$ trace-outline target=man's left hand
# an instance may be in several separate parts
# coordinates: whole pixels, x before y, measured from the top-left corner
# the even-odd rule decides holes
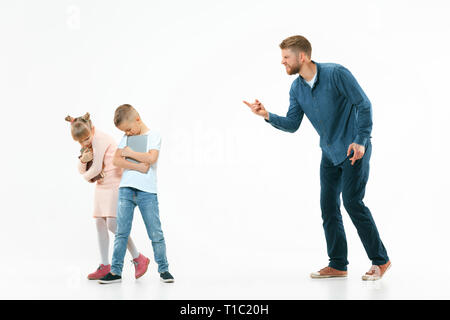
[[[363,157],[365,152],[365,147],[361,145],[354,143],[352,143],[349,147],[347,153],[347,155],[348,157],[353,149],[353,157],[348,159],[351,161],[351,165],[354,165],[355,162]]]

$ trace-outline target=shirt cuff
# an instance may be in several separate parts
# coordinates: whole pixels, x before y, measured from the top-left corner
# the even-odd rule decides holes
[[[267,123],[271,123],[271,119],[273,118],[273,114],[269,112],[268,115],[269,113],[269,120],[268,120],[264,118],[264,119]]]
[[[365,146],[367,141],[367,137],[363,137],[359,135],[357,135],[354,141],[354,143],[358,144],[359,145]]]

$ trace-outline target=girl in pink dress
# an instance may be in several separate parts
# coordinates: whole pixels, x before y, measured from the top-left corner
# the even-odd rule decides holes
[[[116,213],[118,198],[118,190],[122,174],[122,169],[114,166],[112,162],[114,154],[117,148],[117,144],[111,136],[95,128],[92,123],[88,112],[84,116],[75,118],[68,116],[64,120],[71,122],[71,133],[74,140],[80,143],[84,150],[82,154],[79,158],[78,169],[86,181],[92,183],[96,183],[94,199],[94,208],[93,217],[95,218],[101,259],[101,262],[96,271],[88,275],[88,279],[93,280],[100,279],[110,272],[109,253],[109,239],[108,230],[115,234],[117,226],[116,221]],[[138,278],[147,264],[147,258],[138,252],[131,238],[129,236],[127,247],[132,256],[136,271],[136,278]],[[102,177],[94,182],[90,179],[96,178],[101,173]],[[92,164],[87,170],[86,165],[92,159]]]

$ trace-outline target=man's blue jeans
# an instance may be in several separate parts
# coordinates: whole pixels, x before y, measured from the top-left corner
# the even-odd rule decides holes
[[[374,265],[381,265],[386,263],[389,259],[385,248],[381,240],[376,226],[370,211],[363,202],[366,184],[369,176],[369,164],[372,148],[370,138],[365,146],[366,150],[364,156],[352,165],[350,159],[353,155],[353,153],[346,158],[344,162],[334,166],[329,159],[322,155],[320,171],[321,191],[321,199],[320,197],[323,223],[327,245],[327,250],[329,258],[329,266],[339,270],[347,270],[347,245],[345,233],[340,210],[340,194],[342,193],[343,204],[357,230],[359,236],[362,242],[368,256]]]
[[[153,193],[148,193],[134,188],[126,187],[121,187],[119,190],[117,213],[117,227],[114,244],[114,250],[112,260],[111,272],[121,276],[123,266],[123,262],[127,247],[128,238],[131,230],[135,206],[139,207],[147,232],[152,244],[155,260],[158,265],[158,273],[168,271],[168,264],[166,256],[166,247],[160,221],[157,194]]]

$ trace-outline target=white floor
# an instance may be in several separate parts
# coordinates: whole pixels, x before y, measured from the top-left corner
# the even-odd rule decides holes
[[[383,279],[377,282],[364,282],[360,278],[371,266],[355,229],[346,212],[342,210],[348,245],[348,279],[316,280],[310,279],[309,274],[327,265],[328,261],[316,185],[309,197],[300,201],[296,193],[284,186],[283,193],[270,189],[265,193],[272,195],[262,202],[258,194],[265,194],[256,182],[251,192],[246,192],[246,185],[240,187],[230,195],[219,188],[209,191],[200,185],[191,189],[201,191],[173,193],[173,199],[162,193],[160,200],[161,217],[166,243],[170,271],[175,276],[175,284],[160,283],[150,243],[140,213],[136,210],[131,234],[139,250],[152,260],[148,272],[138,280],[133,279],[134,269],[128,252],[125,258],[122,283],[103,285],[86,279],[88,273],[94,271],[98,264],[99,255],[94,221],[88,212],[92,202],[90,190],[81,189],[74,195],[51,189],[29,193],[25,202],[18,192],[7,202],[0,235],[0,299],[276,299],[450,299],[450,280],[446,275],[450,260],[448,252],[450,218],[440,203],[430,208],[430,198],[405,199],[381,197],[378,189],[368,194],[368,202],[393,265]],[[44,192],[56,194],[54,202],[42,202]],[[112,256],[113,238],[111,234],[110,251]],[[372,201],[380,197],[384,201]]]
[[[302,264],[298,258],[284,259],[285,266],[279,269],[269,262],[265,263],[275,252],[267,252],[267,256],[256,254],[253,258],[255,264],[253,268],[246,267],[241,269],[231,263],[223,263],[214,267],[211,262],[198,270],[188,263],[177,262],[178,266],[170,269],[177,281],[171,285],[160,282],[153,259],[148,271],[142,278],[134,280],[134,269],[130,262],[126,260],[121,283],[102,285],[86,279],[86,275],[93,270],[93,265],[86,261],[67,261],[63,264],[58,260],[35,261],[34,266],[30,269],[13,261],[2,268],[3,277],[0,293],[0,299],[176,299],[276,299],[440,299],[449,299],[450,295],[447,291],[449,281],[438,277],[434,277],[427,273],[416,273],[415,267],[424,270],[419,266],[409,266],[396,261],[382,280],[374,282],[361,281],[361,276],[369,266],[360,264],[350,267],[348,279],[328,279],[314,280],[309,278],[309,272],[318,269],[313,266]]]

